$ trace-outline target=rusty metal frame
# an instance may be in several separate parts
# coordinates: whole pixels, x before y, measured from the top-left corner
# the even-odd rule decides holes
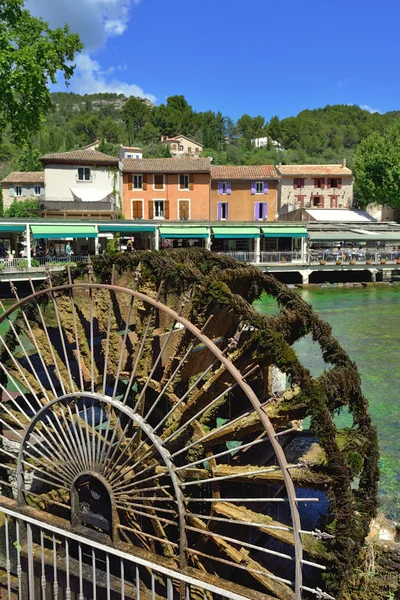
[[[188,320],[166,305],[135,290],[114,285],[78,282],[53,287],[50,278],[50,287],[36,292],[17,302],[0,316],[0,324],[7,319],[16,310],[32,300],[36,301],[40,298],[49,294],[56,305],[55,295],[60,292],[67,292],[72,296],[74,290],[79,289],[88,291],[91,298],[93,290],[103,290],[130,295],[133,303],[135,298],[168,315],[175,323],[179,323],[207,348],[224,367],[236,384],[248,399],[262,424],[273,449],[281,471],[288,498],[293,528],[295,559],[295,600],[301,600],[303,551],[301,537],[301,525],[294,485],[288,469],[288,464],[276,433],[267,415],[263,410],[259,400],[247,382],[245,378],[213,341]],[[158,438],[140,416],[124,404],[112,398],[80,390],[60,397],[45,405],[35,416],[25,433],[18,458],[18,481],[22,486],[23,458],[24,446],[39,416],[46,412],[49,408],[61,401],[79,396],[96,399],[109,404],[123,412],[136,423],[152,441],[155,447],[163,458],[170,474],[174,487],[179,508],[180,522],[181,548],[186,548],[185,533],[186,528],[184,507],[185,501],[180,482],[177,476],[171,455],[165,446],[166,441]],[[65,352],[64,340],[62,336],[61,341]],[[91,343],[91,355],[94,350]],[[71,380],[71,389],[75,387]],[[185,556],[185,551],[180,553]]]

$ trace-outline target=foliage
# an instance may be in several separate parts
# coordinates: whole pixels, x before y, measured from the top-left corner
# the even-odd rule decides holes
[[[14,199],[10,207],[5,211],[4,215],[5,217],[22,218],[33,218],[37,217],[37,212],[39,209],[39,203],[37,199],[27,198],[26,200],[20,201]]]
[[[9,123],[12,136],[16,143],[21,145],[27,141],[32,134],[38,132],[43,118],[51,106],[51,95],[47,86],[49,82],[56,83],[56,75],[61,73],[67,83],[74,71],[73,61],[75,54],[83,48],[78,35],[70,33],[68,26],[61,29],[51,30],[43,20],[35,18],[24,8],[23,0],[4,0],[0,7],[0,42],[1,52],[0,75],[0,125],[2,129]]]
[[[146,123],[150,121],[150,110],[146,104],[138,98],[132,96],[125,104],[122,111],[129,137],[129,144],[133,143],[134,138],[138,136]]]
[[[394,208],[400,208],[400,121],[396,121],[387,131],[373,133],[359,144],[355,156],[354,168],[357,179],[357,201],[364,206],[370,203],[384,204]]]
[[[28,268],[28,260],[26,259],[21,259],[17,262],[16,266],[18,270],[24,270]]]
[[[3,190],[1,186],[0,189],[0,218],[4,216],[4,211],[3,194]]]
[[[31,264],[32,267],[39,267],[40,265],[40,261],[36,259],[32,259]]]
[[[16,167],[18,171],[30,172],[39,171],[43,171],[43,166],[40,160],[40,154],[39,150],[35,149],[34,150],[30,144],[25,144],[22,149],[18,159],[17,165]]]

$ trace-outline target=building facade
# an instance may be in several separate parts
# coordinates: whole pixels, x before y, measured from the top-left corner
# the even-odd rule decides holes
[[[141,148],[139,147],[130,147],[121,145],[120,148],[120,152],[119,157],[121,161],[125,158],[138,159],[142,159],[143,157],[143,152]]]
[[[353,202],[353,175],[351,170],[345,166],[347,161],[343,160],[342,164],[336,165],[285,165],[279,164],[277,171],[280,176],[280,197],[279,214],[284,214],[301,208],[326,209],[347,209],[351,207]]]
[[[203,145],[198,142],[191,139],[183,135],[178,135],[171,138],[162,136],[161,143],[169,148],[171,156],[189,156],[199,157],[204,149]]]
[[[44,199],[45,192],[44,185],[44,172],[12,172],[0,182],[1,183],[3,198],[3,207],[5,211],[10,207],[14,200],[19,201],[27,200],[29,198],[33,198],[40,201]]]
[[[149,219],[189,221],[210,220],[210,163],[208,159],[177,159],[165,158],[163,159],[125,159],[120,162],[122,177],[123,214],[126,219],[145,220]]]
[[[83,218],[103,213],[105,218],[110,218],[112,213],[120,211],[119,191],[120,189],[118,165],[118,159],[94,150],[80,150],[70,152],[44,155],[41,159],[44,165],[45,191],[45,197],[41,205],[42,210],[47,214],[59,213],[61,211],[67,215],[73,216],[79,213]]]
[[[255,166],[211,166],[210,219],[216,221],[274,221],[276,217],[278,201],[279,177],[273,165],[257,165]]]

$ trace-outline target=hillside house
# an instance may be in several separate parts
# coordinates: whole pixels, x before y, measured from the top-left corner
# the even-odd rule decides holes
[[[171,156],[180,156],[197,157],[201,156],[204,146],[198,142],[191,139],[183,135],[178,135],[171,138],[166,137],[162,136],[161,142],[164,146],[168,146]]]

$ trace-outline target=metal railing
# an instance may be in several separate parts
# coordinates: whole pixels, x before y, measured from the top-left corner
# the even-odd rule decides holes
[[[297,261],[301,261],[303,257],[301,252],[297,251],[293,252],[294,251],[282,252],[266,252],[262,251],[260,254],[260,263],[280,263]]]
[[[224,252],[219,252],[217,253],[222,254],[230,256],[235,259],[239,261],[244,262],[254,263],[256,259],[256,253],[254,252],[242,251],[222,251]]]
[[[50,257],[52,256],[34,257],[31,258],[32,267],[57,266],[62,266],[68,263],[88,262],[89,258],[88,256],[72,255],[69,257]],[[14,257],[8,258],[0,259],[0,270],[4,270],[6,268],[20,269],[22,270],[27,268],[27,257],[21,257],[19,258]]]
[[[104,534],[99,534],[95,537],[91,529],[89,538],[52,524],[48,524],[10,508],[1,506],[0,511],[4,517],[4,532],[0,559],[1,567],[5,573],[4,582],[4,593],[1,597],[10,600],[35,600],[35,598],[78,598],[82,600],[86,598],[118,598],[122,600],[146,598],[153,600],[157,597],[172,600],[177,597],[182,597],[188,600],[192,598],[208,598],[238,600],[247,600],[245,596],[230,590],[224,589],[212,583],[133,555],[103,542]]]

